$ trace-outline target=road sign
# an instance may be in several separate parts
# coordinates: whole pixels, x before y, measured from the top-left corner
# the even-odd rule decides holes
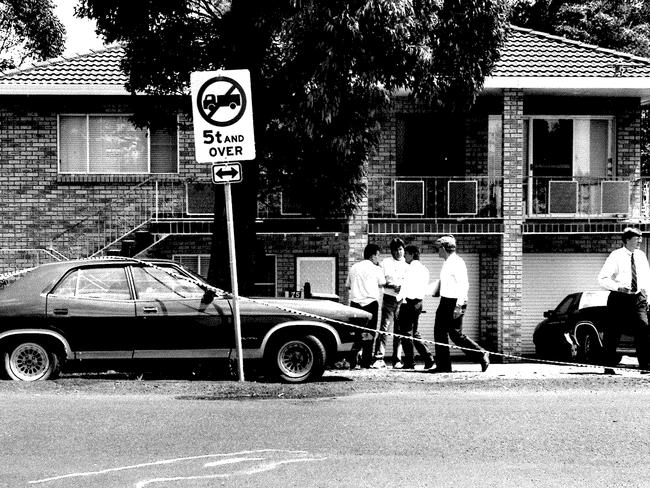
[[[196,159],[199,162],[207,162],[242,161],[255,159],[255,148],[250,77],[249,70],[229,70],[198,72],[191,73],[191,92]]]
[[[212,180],[214,184],[232,183],[241,182],[243,178],[241,164],[239,163],[233,162],[231,163],[225,163],[213,164],[212,169]]]

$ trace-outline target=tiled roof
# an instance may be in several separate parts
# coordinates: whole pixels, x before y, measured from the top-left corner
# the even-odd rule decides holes
[[[501,79],[570,78],[574,79],[599,78],[629,79],[650,77],[650,60],[527,29],[512,27],[490,79]],[[23,69],[10,71],[0,75],[0,94],[41,93],[80,94],[125,94],[124,84],[128,80],[120,68],[120,61],[124,50],[117,44],[103,50],[68,58],[57,58]]]
[[[650,76],[650,59],[635,56],[528,29],[524,29],[513,26],[501,52],[501,57],[490,76],[497,77],[618,77],[630,78]]]
[[[124,50],[120,45],[113,45],[104,49],[68,58],[60,57],[22,69],[13,70],[0,75],[0,92],[4,91],[4,87],[16,86],[29,87],[40,87],[53,89],[57,87],[70,89],[76,87],[81,90],[88,90],[124,92],[124,85],[127,81],[127,77],[120,67],[120,61],[123,56]]]

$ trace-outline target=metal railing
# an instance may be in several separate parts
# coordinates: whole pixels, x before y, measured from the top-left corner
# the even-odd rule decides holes
[[[382,218],[471,219],[502,218],[502,192],[503,178],[497,177],[467,175],[469,176],[440,177],[424,176],[402,177],[368,176],[368,210],[370,218]]]
[[[551,218],[555,217],[580,218],[639,218],[648,217],[648,181],[634,178],[562,177],[545,176],[524,178],[524,202],[526,216],[534,218]]]

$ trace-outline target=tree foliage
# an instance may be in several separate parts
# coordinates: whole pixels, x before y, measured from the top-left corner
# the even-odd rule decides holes
[[[45,60],[60,55],[64,49],[65,28],[54,14],[52,0],[2,0],[0,4],[0,72],[18,67],[27,62]]]
[[[516,25],[567,37],[567,38],[646,57],[650,56],[650,3],[639,0],[512,0],[511,20]]]
[[[246,162],[244,184],[238,184],[234,196],[256,201],[256,195],[283,187],[306,213],[318,218],[334,214],[351,215],[365,191],[362,181],[364,164],[378,143],[380,125],[392,92],[398,89],[409,89],[415,97],[436,107],[463,108],[471,104],[497,57],[505,35],[507,10],[504,0],[114,0],[80,0],[80,14],[96,19],[98,29],[108,42],[120,41],[127,51],[122,66],[129,77],[128,90],[156,95],[186,94],[191,71],[247,68],[251,72],[257,160],[253,163]],[[249,206],[245,222],[252,222],[256,208]],[[235,207],[244,212],[244,204]]]

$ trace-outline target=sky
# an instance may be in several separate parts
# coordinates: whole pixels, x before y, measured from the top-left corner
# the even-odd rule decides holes
[[[95,22],[87,19],[81,19],[74,17],[74,10],[77,0],[54,0],[55,8],[55,13],[66,28],[66,43],[64,56],[71,56],[75,54],[87,53],[91,50],[101,49],[103,46],[103,42],[95,33]]]

